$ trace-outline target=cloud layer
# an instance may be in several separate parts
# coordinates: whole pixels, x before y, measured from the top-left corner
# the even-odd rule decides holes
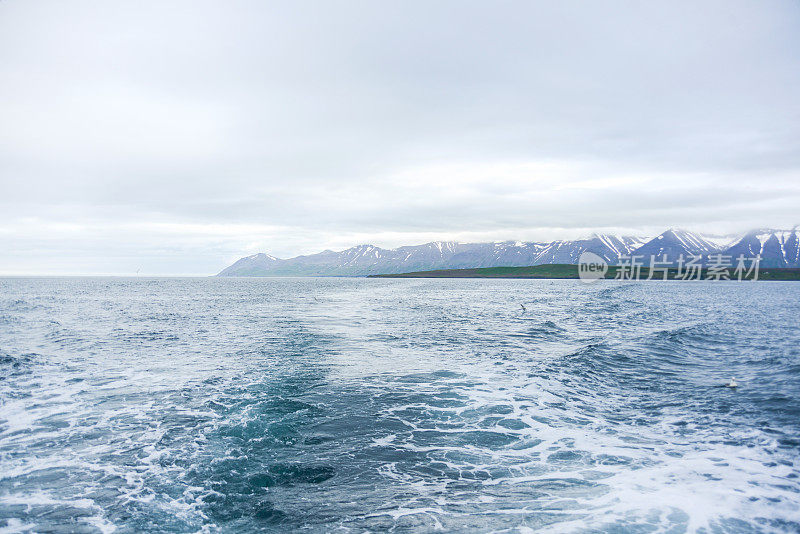
[[[209,274],[240,256],[257,251],[286,256],[369,242],[388,247],[437,239],[475,240],[571,238],[596,230],[648,233],[671,225],[719,233],[739,232],[754,226],[792,227],[800,204],[800,6],[795,2],[287,2],[43,2],[0,1],[0,269],[0,273],[110,273]]]

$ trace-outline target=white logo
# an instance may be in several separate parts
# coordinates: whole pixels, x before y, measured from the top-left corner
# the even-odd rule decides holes
[[[608,263],[603,258],[596,254],[591,252],[585,251],[579,256],[578,271],[580,280],[585,283],[590,283],[600,279],[604,278],[608,270]]]

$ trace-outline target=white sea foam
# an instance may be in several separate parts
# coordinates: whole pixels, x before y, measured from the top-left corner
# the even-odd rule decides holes
[[[47,514],[15,511],[20,504],[69,515],[74,507],[74,522],[109,532],[157,522],[165,530],[210,532],[234,524],[244,529],[273,520],[275,528],[355,531],[384,530],[392,526],[501,532],[611,530],[646,524],[652,531],[723,529],[734,519],[762,532],[800,524],[796,503],[798,480],[797,429],[781,412],[793,405],[796,383],[782,363],[798,342],[785,323],[797,315],[800,296],[792,286],[758,288],[639,285],[585,287],[565,281],[224,281],[210,281],[196,297],[174,281],[123,289],[104,286],[81,293],[76,302],[48,297],[39,311],[23,311],[17,326],[0,326],[0,340],[18,353],[39,353],[0,385],[0,510],[16,512],[5,529],[47,529]],[[710,388],[721,368],[734,368],[747,388]],[[109,319],[109,310],[93,308],[112,290],[125,304]],[[734,312],[745,302],[761,324]],[[52,315],[58,317],[58,336],[46,337]],[[558,326],[525,335],[546,321]],[[518,314],[518,301],[526,301],[526,316]],[[326,296],[309,303],[308,293]],[[107,510],[124,510],[124,520]]]

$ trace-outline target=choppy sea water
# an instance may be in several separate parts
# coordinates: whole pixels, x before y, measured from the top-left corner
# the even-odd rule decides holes
[[[391,530],[395,532],[727,532],[800,531],[800,283],[580,282],[553,280],[197,279],[61,279],[0,279],[0,531],[61,532],[371,532]],[[739,388],[719,387],[734,376]]]

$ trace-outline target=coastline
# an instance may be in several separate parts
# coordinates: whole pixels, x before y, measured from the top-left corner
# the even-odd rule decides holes
[[[515,267],[498,267],[420,271],[392,274],[381,274],[369,275],[368,278],[480,278],[531,279],[579,279],[578,265],[572,264],[548,264],[544,265]],[[800,268],[778,268],[766,267],[758,272],[758,280],[785,281],[800,281]],[[602,279],[614,279],[618,272],[619,266],[610,266]],[[682,280],[677,277],[677,269],[669,269],[668,280]],[[642,268],[639,280],[647,280],[649,273],[649,268]],[[663,280],[663,274],[659,272],[654,275],[653,280]],[[736,277],[733,269],[729,269],[728,274],[731,279],[735,281]],[[705,280],[707,275],[706,268],[701,271],[701,279]]]

